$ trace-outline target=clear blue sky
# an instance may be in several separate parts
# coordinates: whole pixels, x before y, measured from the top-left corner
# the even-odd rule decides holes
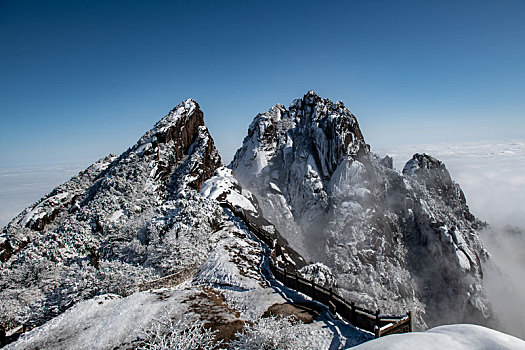
[[[206,122],[226,161],[241,143],[252,117],[277,103],[288,104],[311,88],[324,97],[344,101],[358,118],[367,140],[373,147],[393,144],[525,137],[525,0],[465,1],[378,1],[370,0],[331,2],[213,1],[46,1],[0,0],[0,167],[8,167],[79,162],[86,165],[111,152],[119,153],[136,142],[139,137],[181,100],[190,97],[196,99],[204,110]]]

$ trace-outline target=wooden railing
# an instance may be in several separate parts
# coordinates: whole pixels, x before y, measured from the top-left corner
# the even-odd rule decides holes
[[[269,268],[275,278],[289,288],[298,291],[327,306],[334,315],[337,314],[343,319],[354,326],[373,333],[376,338],[391,334],[412,332],[412,320],[410,311],[403,315],[381,315],[380,310],[372,311],[362,307],[357,306],[353,301],[349,302],[337,293],[314,282],[304,278],[294,269],[290,270],[286,268],[286,257],[278,254],[282,249],[278,243],[278,234],[271,234],[257,226],[251,221],[242,208],[235,208],[229,203],[221,201],[221,205],[243,220],[247,227],[256,237],[267,245],[271,249],[271,253],[269,257]],[[282,262],[277,261],[280,255]]]
[[[285,269],[278,266],[272,257],[269,261],[269,266],[275,278],[288,287],[304,294],[321,303],[326,305],[333,314],[337,314],[350,324],[370,332],[373,332],[376,338],[390,334],[411,332],[411,315],[410,311],[404,315],[381,315],[380,310],[372,311],[356,305],[355,302],[348,302],[340,295],[336,293],[331,289],[326,288],[302,277],[296,272],[290,273]]]
[[[30,329],[24,325],[21,325],[12,329],[7,331],[0,325],[0,348],[10,343],[15,341],[24,333]]]

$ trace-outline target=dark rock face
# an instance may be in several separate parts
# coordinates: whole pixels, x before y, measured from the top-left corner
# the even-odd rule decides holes
[[[278,104],[267,112],[257,116],[249,127],[248,134],[230,166],[236,179],[257,198],[263,214],[307,260],[319,261],[332,268],[338,279],[337,283],[347,298],[356,300],[370,308],[378,308],[389,313],[411,308],[415,311],[417,327],[421,328],[449,322],[471,322],[491,324],[491,312],[482,287],[482,262],[488,257],[475,230],[482,225],[469,211],[462,190],[452,181],[444,164],[428,155],[415,155],[402,174],[393,169],[392,159],[388,157],[381,159],[370,152],[354,115],[340,102],[334,103],[309,92],[301,99],[295,100],[288,109]]]
[[[184,102],[184,110],[180,105],[175,108],[140,139],[134,149],[144,148],[147,153],[156,153],[156,159],[159,164],[155,176],[163,181],[161,188],[165,190],[170,180],[169,176],[182,164],[185,169],[175,172],[178,178],[183,171],[187,172],[187,186],[199,191],[202,183],[212,175],[214,171],[221,163],[220,157],[208,130],[204,125],[203,113],[197,103],[190,99]]]

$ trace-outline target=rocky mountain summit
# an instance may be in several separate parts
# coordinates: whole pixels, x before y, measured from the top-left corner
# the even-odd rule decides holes
[[[110,155],[100,160],[19,214],[3,229],[0,238],[0,323],[7,329],[22,325],[35,328],[11,348],[71,348],[90,340],[90,348],[134,348],[179,334],[165,326],[189,324],[199,337],[235,348],[258,348],[261,344],[260,334],[295,339],[295,348],[344,348],[368,340],[372,336],[332,317],[325,306],[317,304],[273,280],[268,268],[268,249],[239,217],[237,210],[268,234],[285,262],[304,278],[340,292],[347,299],[388,315],[413,310],[417,329],[445,323],[468,322],[490,325],[496,322],[482,287],[482,266],[489,257],[476,232],[485,225],[471,214],[460,186],[453,182],[444,164],[427,154],[415,154],[400,173],[393,168],[392,158],[376,156],[365,141],[356,118],[341,101],[335,103],[310,91],[288,107],[277,105],[255,117],[232,163],[226,168],[204,123],[203,112],[193,99],[184,100],[120,156]],[[276,320],[273,316],[299,316],[305,323]]]
[[[1,323],[8,325],[18,324],[37,325],[58,314],[80,300],[105,292],[128,295],[141,282],[170,274],[183,273],[201,263],[210,247],[207,239],[222,212],[217,204],[205,200],[197,194],[202,184],[220,164],[220,157],[203,120],[203,114],[196,102],[188,99],[176,107],[141,138],[135,145],[118,157],[111,155],[100,160],[22,212],[3,229],[0,242],[1,269],[0,286],[2,313]]]
[[[400,173],[393,169],[391,157],[381,158],[370,152],[354,115],[341,103],[323,99],[311,91],[291,103],[288,109],[280,104],[257,116],[249,127],[248,134],[230,166],[239,183],[256,197],[263,213],[308,260],[321,262],[334,269],[340,288],[350,298],[392,313],[403,308],[417,310],[417,326],[423,328],[445,322],[474,322],[486,324],[492,322],[491,311],[482,288],[482,262],[488,257],[475,230],[484,225],[470,213],[462,191],[452,180],[444,164],[429,156],[416,154]]]

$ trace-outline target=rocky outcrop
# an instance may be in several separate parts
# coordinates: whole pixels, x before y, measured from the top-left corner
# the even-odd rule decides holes
[[[278,104],[267,112],[257,116],[249,127],[248,134],[230,166],[239,183],[257,198],[262,213],[307,260],[318,261],[330,267],[337,277],[337,283],[347,299],[356,300],[372,309],[378,307],[389,313],[409,308],[415,311],[416,326],[421,328],[446,322],[492,323],[490,308],[483,291],[481,263],[488,257],[475,230],[483,224],[471,215],[460,187],[452,181],[443,163],[427,155],[415,155],[401,174],[395,170],[389,157],[381,159],[370,152],[355,117],[341,102],[334,103],[309,91],[303,98],[293,101],[288,109]]]
[[[484,224],[479,222],[470,212],[463,191],[457,183],[453,182],[445,164],[429,155],[425,154],[414,154],[413,158],[406,163],[402,172],[405,176],[410,177],[423,184],[430,193],[441,198],[447,202],[448,206],[460,216],[462,216],[476,226],[483,226]]]
[[[265,190],[267,195],[259,197],[267,219],[276,224],[291,242],[292,246],[302,249],[301,234],[293,218],[302,217],[313,208],[327,211],[329,204],[329,180],[341,162],[349,156],[358,157],[368,152],[368,147],[365,142],[356,119],[342,102],[334,103],[327,99],[322,99],[311,90],[301,99],[294,100],[288,109],[281,105],[276,105],[266,113],[259,114],[251,124],[242,147],[238,150],[230,167],[234,170],[235,175],[244,187],[257,193]],[[317,217],[311,216],[309,222],[319,224]]]
[[[220,156],[214,145],[214,142],[204,124],[203,113],[197,103],[191,98],[176,107],[141,138],[133,148],[134,153],[145,155],[155,155],[157,167],[153,176],[161,181],[160,190],[165,191],[167,185],[173,191],[173,181],[170,177],[177,167],[184,167],[176,172],[176,179],[179,184],[175,184],[175,188],[181,184],[199,191],[203,182],[209,178],[221,163]],[[178,179],[183,174],[184,180]]]

